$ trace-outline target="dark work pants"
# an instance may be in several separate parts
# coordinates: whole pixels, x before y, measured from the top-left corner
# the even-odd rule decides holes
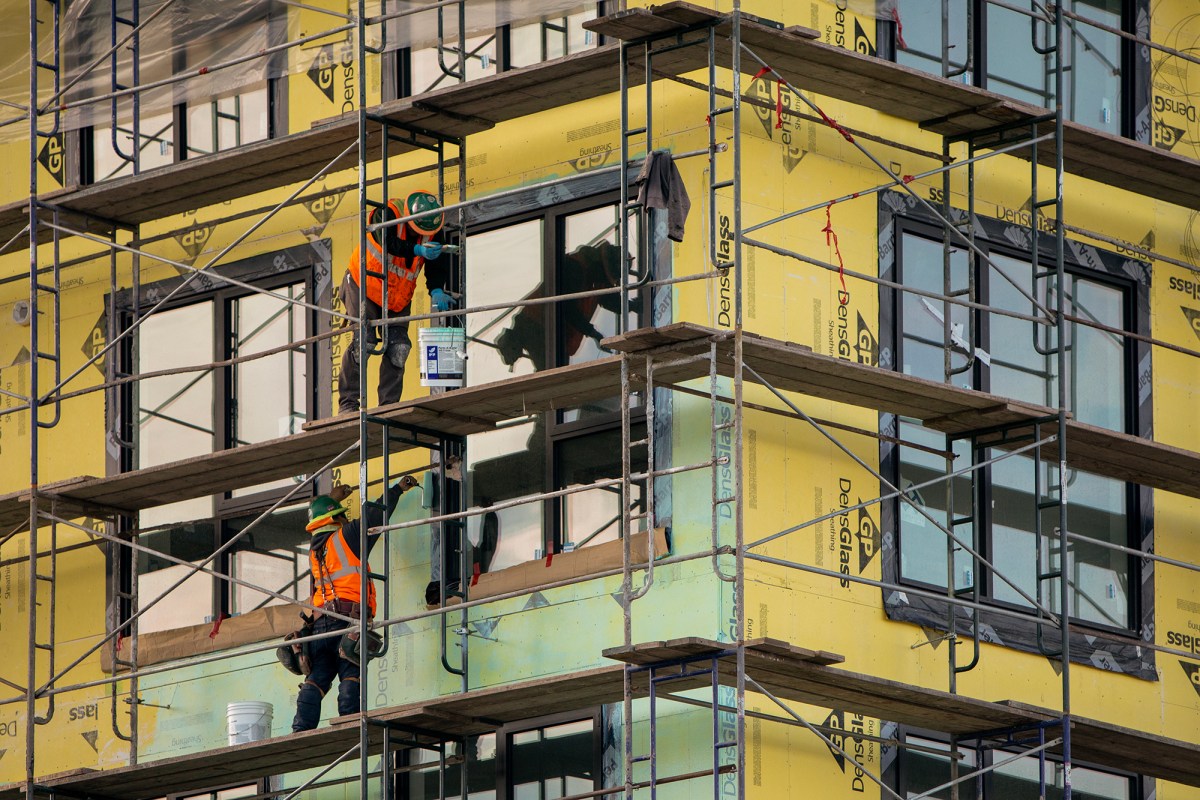
[[[380,406],[399,401],[402,393],[405,363],[412,346],[408,333],[408,322],[389,325],[385,328],[365,327],[366,344],[370,350],[380,339],[381,332],[386,345],[380,361],[378,393]],[[339,398],[339,412],[354,412],[360,408],[359,387],[360,372],[358,334],[356,329],[349,345],[343,354],[338,382]],[[359,288],[348,271],[339,290],[346,315],[356,318],[359,313]],[[382,307],[367,297],[364,315],[366,322],[383,319]],[[411,303],[401,311],[388,313],[390,317],[405,316],[411,313]]]
[[[301,685],[297,700],[297,709],[292,728],[294,732],[314,729],[320,720],[322,699],[329,690],[335,675],[339,681],[337,701],[339,715],[351,714],[360,711],[359,666],[339,656],[337,649],[342,637],[337,636],[310,642],[310,655],[312,670]],[[323,616],[314,622],[314,633],[345,629],[351,624],[346,621]]]

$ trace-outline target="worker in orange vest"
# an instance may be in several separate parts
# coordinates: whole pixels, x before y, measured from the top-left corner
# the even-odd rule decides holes
[[[371,272],[387,274],[387,306],[390,317],[409,315],[418,275],[424,270],[432,307],[439,312],[455,308],[455,301],[447,290],[449,271],[441,262],[443,244],[437,237],[443,227],[444,215],[434,194],[423,191],[409,193],[402,204],[390,199],[385,207],[373,209],[369,217],[370,225],[381,224],[414,214],[428,213],[400,224],[367,233],[366,269]],[[366,304],[363,312],[367,348],[373,348],[382,335],[385,346],[380,364],[378,393],[380,406],[396,402],[401,398],[405,363],[412,346],[407,321],[393,324],[382,329],[365,324],[383,318],[384,282],[368,274],[366,282]],[[340,412],[355,412],[360,408],[358,331],[343,354],[338,382]],[[362,258],[356,246],[338,294],[349,317],[358,317]]]
[[[354,489],[339,483],[329,494],[316,497],[310,502],[308,530],[311,535],[309,559],[312,576],[312,604],[317,607],[309,633],[316,634],[351,628],[351,622],[321,613],[326,610],[356,619],[361,618],[364,608],[360,571],[361,524],[371,528],[383,525],[393,512],[401,495],[418,484],[410,475],[393,485],[387,510],[376,504],[363,506],[363,520],[349,521],[346,516],[347,509],[343,502]],[[337,702],[339,715],[356,713],[360,708],[359,674],[359,653],[369,648],[360,647],[352,635],[322,638],[309,643],[307,652],[310,669],[299,689],[293,732],[316,728],[320,717],[322,700],[331,687],[335,675],[339,681]],[[375,588],[368,578],[365,605],[367,619],[372,620],[376,610]],[[380,535],[376,533],[367,535],[368,554]]]

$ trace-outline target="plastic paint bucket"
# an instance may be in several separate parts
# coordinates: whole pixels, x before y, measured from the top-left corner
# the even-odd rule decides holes
[[[428,327],[418,329],[418,345],[420,353],[420,381],[422,386],[431,387],[462,387],[464,382],[465,330],[461,328]]]
[[[270,703],[257,701],[231,702],[227,706],[227,720],[228,742],[230,746],[271,738],[273,708]]]

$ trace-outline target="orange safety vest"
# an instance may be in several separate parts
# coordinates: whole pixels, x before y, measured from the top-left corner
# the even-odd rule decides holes
[[[348,546],[341,527],[328,538],[323,549],[323,561],[319,559],[317,550],[310,550],[310,562],[314,587],[313,606],[322,607],[326,602],[337,599],[361,604],[361,595],[359,569],[362,562]],[[368,601],[369,614],[372,619],[376,609],[375,591],[372,581],[368,580]],[[366,571],[371,572],[369,564]]]
[[[414,255],[411,266],[404,257],[389,257],[387,272],[388,310],[394,312],[403,311],[409,304],[415,291],[417,277],[425,263],[425,259]],[[373,233],[367,233],[367,270],[373,272],[383,272],[384,254]],[[367,276],[366,296],[378,305],[383,306],[383,287],[379,277]],[[361,285],[360,268],[360,250],[356,247],[352,254],[348,270],[355,284]],[[418,236],[405,224],[393,229],[401,240],[407,240],[412,236],[417,236],[419,245],[431,241],[431,236]]]

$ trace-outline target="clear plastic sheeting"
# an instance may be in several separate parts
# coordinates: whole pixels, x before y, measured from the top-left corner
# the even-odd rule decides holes
[[[285,44],[352,24],[345,16],[357,10],[357,2],[289,2],[285,0],[77,0],[66,5],[60,24],[61,86],[71,86],[55,105],[64,106],[59,124],[65,129],[112,126],[113,99],[96,100],[124,87],[145,86],[186,74],[187,78],[138,92],[141,117],[169,114],[173,107],[238,95],[266,80],[306,70],[310,62],[290,54]],[[442,43],[452,48],[462,39],[489,32],[503,25],[556,24],[571,13],[595,8],[595,3],[574,0],[469,0],[439,8],[428,0],[375,0],[367,5],[369,19],[386,21],[367,26],[368,45],[390,51],[401,48],[426,49]],[[0,27],[0,118],[0,138],[11,139],[27,136],[26,125],[13,123],[28,101],[28,29],[22,16]],[[132,40],[119,48],[116,69],[111,56],[89,71],[92,64],[134,29],[129,23],[113,21],[113,1],[121,19],[146,21],[159,12],[140,33],[136,81]],[[39,51],[43,61],[54,61],[51,17],[39,21]],[[41,69],[39,103],[44,106],[53,98],[53,73]],[[127,94],[117,101],[117,123],[126,127],[132,119],[133,100]],[[353,29],[332,34],[342,40],[353,41]],[[443,59],[448,65],[456,62],[453,51]],[[48,116],[42,129],[49,130],[55,121]],[[272,46],[278,51],[259,55]]]
[[[505,25],[519,25],[546,21],[552,24],[571,14],[595,8],[597,3],[578,0],[469,0],[461,5],[465,33],[468,37],[484,34]],[[435,46],[439,39],[439,16],[441,21],[441,37],[443,41],[457,41],[460,21],[460,3],[418,13],[407,13],[431,4],[426,0],[384,0],[381,16],[403,13],[407,15],[386,20],[386,41],[382,43],[385,50],[409,47],[414,49]]]

